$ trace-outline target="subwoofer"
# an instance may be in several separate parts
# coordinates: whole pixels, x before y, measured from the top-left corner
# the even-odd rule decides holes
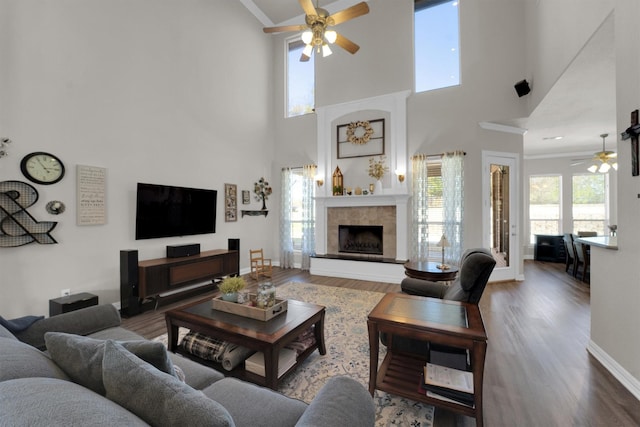
[[[129,317],[141,313],[141,307],[139,299],[139,283],[138,260],[138,250],[120,250],[120,296],[121,306],[120,313],[125,317]]]

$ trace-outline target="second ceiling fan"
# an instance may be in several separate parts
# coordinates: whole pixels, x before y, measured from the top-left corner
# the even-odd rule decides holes
[[[369,8],[366,2],[361,2],[343,10],[330,15],[327,10],[322,8],[313,6],[312,0],[298,0],[305,13],[305,20],[306,24],[271,27],[266,27],[262,30],[266,33],[270,33],[294,31],[304,31],[302,35],[302,40],[306,45],[301,56],[300,61],[308,61],[315,48],[317,53],[322,53],[323,57],[331,54],[331,50],[328,44],[336,44],[352,54],[355,54],[359,49],[358,45],[335,31],[327,28],[350,20],[365,14],[369,13]]]

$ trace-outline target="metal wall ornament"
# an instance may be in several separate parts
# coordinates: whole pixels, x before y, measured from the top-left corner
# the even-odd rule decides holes
[[[1,139],[0,137],[0,158],[2,158],[8,156],[8,147],[10,143],[11,145],[12,140],[6,137],[2,137]]]
[[[19,247],[34,242],[42,244],[54,244],[58,242],[49,234],[57,226],[58,222],[46,221],[39,222],[26,210],[37,202],[39,195],[35,188],[26,182],[16,181],[2,181],[0,185],[0,247]]]
[[[55,200],[47,203],[46,208],[46,209],[48,213],[54,215],[58,215],[62,213],[66,210],[66,207],[64,203],[60,201]]]

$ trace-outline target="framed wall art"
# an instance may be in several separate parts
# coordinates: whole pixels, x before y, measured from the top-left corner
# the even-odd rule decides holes
[[[233,222],[237,221],[237,186],[234,184],[229,184],[225,183],[225,222]]]
[[[245,204],[250,204],[250,191],[248,190],[243,190],[242,193],[242,203]]]
[[[337,159],[369,156],[382,155],[385,153],[384,135],[385,135],[385,119],[381,118],[382,119],[357,121],[337,126]]]
[[[77,165],[76,170],[77,215],[77,225],[106,225],[106,168],[82,165]]]

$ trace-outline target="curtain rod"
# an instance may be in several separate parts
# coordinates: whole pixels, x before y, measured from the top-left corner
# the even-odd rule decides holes
[[[441,158],[445,156],[446,155],[460,154],[460,153],[465,156],[466,156],[466,152],[462,151],[450,151],[452,152],[447,152],[435,154],[416,154],[410,158],[412,159],[417,157],[430,158]]]
[[[282,167],[281,170],[294,169],[303,169],[305,166],[308,167],[312,166],[317,168],[317,165],[313,164],[308,165],[298,166]]]

